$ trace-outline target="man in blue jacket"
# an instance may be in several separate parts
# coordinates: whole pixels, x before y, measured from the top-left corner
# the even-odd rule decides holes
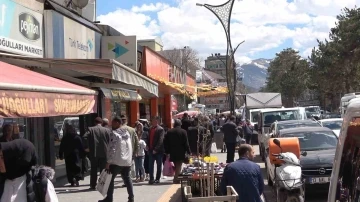
[[[238,202],[262,202],[261,197],[263,193],[264,187],[264,183],[260,168],[260,166],[251,161],[254,159],[255,153],[251,145],[246,144],[242,144],[238,149],[238,153],[240,158],[236,161],[227,165],[224,171],[220,187],[223,194],[226,195],[226,186],[231,186],[235,189],[239,196]]]

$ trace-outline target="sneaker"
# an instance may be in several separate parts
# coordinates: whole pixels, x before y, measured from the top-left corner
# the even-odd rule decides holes
[[[155,180],[154,182],[155,184],[159,184],[160,182],[160,180]]]
[[[167,179],[167,176],[163,176],[162,179]]]
[[[155,181],[153,180],[149,180],[148,184],[149,183],[151,185],[155,183]]]
[[[141,180],[138,182],[144,182],[144,178],[143,177],[139,179]]]

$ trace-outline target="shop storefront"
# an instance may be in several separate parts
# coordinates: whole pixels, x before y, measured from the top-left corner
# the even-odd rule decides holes
[[[19,136],[28,139],[33,142],[37,150],[40,164],[45,164],[55,167],[56,163],[56,147],[58,135],[54,129],[56,118],[62,116],[76,116],[96,113],[98,108],[97,103],[97,92],[92,90],[50,77],[6,63],[0,61],[0,70],[2,70],[0,81],[0,119],[4,120],[2,126],[5,124],[13,124],[14,121],[10,122],[6,120],[12,119],[21,124]]]

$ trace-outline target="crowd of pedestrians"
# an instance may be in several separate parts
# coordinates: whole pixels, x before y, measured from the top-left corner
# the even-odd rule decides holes
[[[181,119],[175,119],[171,130],[160,122],[160,117],[152,117],[150,122],[140,120],[135,123],[134,128],[127,125],[127,116],[115,117],[109,125],[109,120],[96,117],[94,127],[89,127],[87,132],[81,138],[72,126],[66,126],[65,135],[61,142],[59,157],[65,159],[66,168],[68,180],[71,186],[79,186],[79,180],[83,179],[87,168],[85,159],[89,157],[91,166],[90,177],[90,189],[95,191],[98,180],[98,174],[104,169],[113,175],[105,198],[98,202],[113,202],[114,180],[119,173],[128,192],[128,202],[136,201],[132,183],[138,183],[146,181],[151,185],[160,183],[165,160],[167,159],[173,163],[175,172],[173,183],[179,183],[179,177],[183,163],[188,163],[190,156],[210,156],[211,147],[215,133],[217,129],[224,134],[223,140],[227,153],[227,163],[233,163],[226,167],[222,184],[222,188],[231,185],[237,189],[245,184],[239,183],[234,176],[245,179],[253,185],[247,186],[249,200],[255,192],[261,195],[262,191],[261,177],[257,173],[261,174],[257,165],[251,162],[253,155],[253,151],[250,145],[253,128],[248,120],[243,122],[234,116],[203,116],[191,117],[185,113]],[[235,148],[243,142],[249,144],[242,144],[238,150],[240,159],[235,162]],[[252,173],[256,175],[251,177]]]

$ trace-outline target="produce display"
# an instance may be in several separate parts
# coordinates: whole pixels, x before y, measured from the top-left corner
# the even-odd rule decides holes
[[[183,168],[182,172],[181,173],[182,176],[191,176],[195,177],[199,175],[200,174],[207,174],[207,163],[214,163],[214,171],[215,175],[219,175],[222,174],[226,165],[227,164],[222,163],[218,163],[218,158],[215,156],[206,156],[208,157],[201,158],[193,157],[195,158],[190,158],[189,164],[186,164]]]

